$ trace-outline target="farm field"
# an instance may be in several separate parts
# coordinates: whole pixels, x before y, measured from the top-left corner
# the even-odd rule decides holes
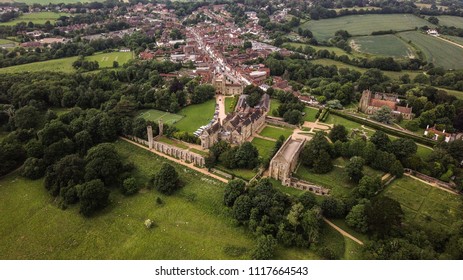
[[[258,134],[265,137],[272,138],[276,140],[282,135],[287,139],[293,132],[291,129],[279,127],[271,126],[268,125]]]
[[[446,226],[450,226],[461,218],[462,213],[461,206],[461,198],[458,196],[428,185],[412,178],[404,176],[404,177],[393,181],[386,189],[383,194],[396,200],[400,203],[405,214],[405,219],[410,222],[415,222],[420,224],[427,223],[435,223]]]
[[[452,44],[431,36],[418,32],[413,31],[411,32],[404,32],[397,34],[402,38],[407,41],[411,41],[415,45],[422,51],[425,56],[427,61],[433,63],[434,65],[443,67],[447,69],[459,69],[463,68],[463,60],[454,58],[463,57],[463,48],[461,48]]]
[[[462,37],[454,36],[442,35],[440,36],[446,39],[454,42],[463,46],[463,39]]]
[[[304,29],[308,29],[312,31],[316,39],[322,41],[334,37],[334,33],[339,30],[347,30],[352,35],[371,35],[371,33],[375,31],[396,30],[400,31],[403,30],[409,30],[426,25],[434,26],[425,20],[410,14],[387,14],[377,15],[371,14],[369,15],[354,15],[328,19],[316,20],[308,21],[301,25],[300,27]]]
[[[79,58],[76,56],[73,57],[70,57],[37,62],[13,66],[2,68],[0,68],[0,73],[15,73],[31,71],[30,72],[44,71],[61,72],[70,73],[76,71],[72,66],[73,62]],[[112,68],[113,61],[118,61],[120,65],[122,65],[132,58],[132,53],[112,52],[114,53],[98,53],[91,56],[86,57],[85,60],[93,61],[97,61],[99,63],[100,69],[108,68]]]
[[[446,26],[454,26],[458,28],[463,28],[463,17],[453,16],[443,15],[441,16],[437,16],[437,17],[439,20],[439,25]]]
[[[15,25],[22,22],[32,22],[35,24],[44,24],[48,21],[53,24],[59,17],[64,16],[69,16],[71,15],[66,13],[44,12],[40,12],[36,13],[26,13],[15,19],[11,21],[0,23],[0,26],[10,26]],[[63,2],[58,2],[61,3]]]
[[[315,59],[317,60],[312,60],[312,63],[327,66],[335,65],[339,68],[346,68],[358,71],[362,73],[366,72],[369,69],[365,68],[362,68],[344,63],[342,62],[329,59]],[[402,75],[408,74],[412,80],[414,78],[419,74],[419,72],[409,71],[402,71],[398,72],[392,71],[382,71],[385,75],[392,79],[398,80]]]
[[[349,40],[350,46],[356,51],[369,54],[389,57],[402,58],[415,57],[414,50],[403,41],[397,37],[393,35],[387,34],[389,35],[371,36],[366,36],[356,37]]]
[[[259,156],[265,159],[269,157],[275,145],[275,142],[259,138],[255,137],[251,142],[258,150],[259,154]]]
[[[79,215],[77,207],[71,207],[66,210],[60,210],[43,186],[43,180],[26,180],[14,173],[0,179],[0,210],[3,214],[0,218],[0,258],[5,259],[248,259],[255,242],[251,234],[242,227],[237,227],[232,220],[228,211],[222,204],[223,184],[179,166],[175,166],[185,186],[173,196],[164,196],[153,190],[139,193],[131,197],[124,197],[117,191],[112,191],[108,208],[92,218],[85,218]],[[116,141],[116,148],[123,157],[134,163],[136,168],[135,175],[139,183],[145,182],[166,160],[126,142]],[[276,258],[293,259],[316,259],[320,258],[311,250],[278,248]],[[142,223],[148,218],[154,219],[156,226],[148,231]],[[232,256],[226,253],[234,248],[239,248],[242,254]],[[156,197],[161,197],[164,202],[161,206],[155,203]]]
[[[183,118],[183,116],[162,111],[154,109],[151,109],[147,110],[142,110],[138,112],[137,111],[137,116],[145,119],[146,120],[151,121],[157,123],[161,118],[165,124],[171,125],[176,123]]]
[[[204,103],[198,104],[190,105],[180,110],[177,114],[185,117],[174,125],[181,131],[185,131],[191,133],[195,132],[198,128],[209,123],[212,119],[215,111],[215,105],[216,103],[214,98]]]

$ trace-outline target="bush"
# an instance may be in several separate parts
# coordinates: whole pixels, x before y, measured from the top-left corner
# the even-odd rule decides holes
[[[152,180],[154,188],[160,192],[164,194],[169,195],[173,194],[181,186],[179,177],[177,172],[173,166],[167,163],[164,163],[161,168],[159,172],[154,176]]]
[[[123,184],[122,191],[124,195],[131,195],[137,193],[139,189],[135,179],[136,178],[130,177],[123,181]]]
[[[270,259],[274,256],[277,243],[276,239],[273,236],[269,235],[262,236],[258,238],[257,244],[255,248],[252,253],[252,258],[255,260],[265,260]]]

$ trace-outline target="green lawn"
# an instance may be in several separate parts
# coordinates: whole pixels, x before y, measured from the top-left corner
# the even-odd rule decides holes
[[[315,117],[318,112],[318,109],[310,107],[305,107],[303,112],[305,113],[304,120],[305,121],[314,122],[316,121],[316,117]]]
[[[251,250],[255,244],[254,237],[242,227],[237,227],[231,218],[229,210],[222,206],[223,184],[183,167],[174,164],[185,186],[173,196],[164,196],[153,190],[142,192],[130,197],[124,197],[117,191],[111,191],[109,207],[93,218],[85,218],[79,215],[76,206],[61,211],[43,187],[43,180],[27,180],[20,177],[15,173],[0,179],[0,245],[0,259],[249,259]],[[116,141],[116,148],[121,155],[135,165],[135,175],[139,183],[143,184],[166,160],[126,142]],[[278,248],[276,258],[293,259],[303,259],[318,258],[311,250]],[[244,254],[237,256],[226,255],[226,247],[244,248]],[[154,220],[157,226],[148,231],[142,223],[148,218]],[[157,205],[155,201],[157,197],[162,197],[163,205]]]
[[[232,97],[225,97],[225,113],[228,114],[234,111],[234,107],[236,106],[236,103],[239,97],[240,96],[236,96]]]
[[[404,32],[397,34],[402,38],[408,42],[410,42],[422,51],[427,61],[433,63],[434,65],[443,67],[447,69],[459,69],[463,68],[463,59],[454,59],[456,58],[463,57],[463,49],[450,43],[444,41],[438,38],[415,31],[409,32]]]
[[[412,47],[408,45],[404,41],[393,35],[389,35],[373,36],[366,36],[356,37],[349,40],[349,44],[358,52],[376,55],[389,57],[402,58],[415,57],[415,55]]]
[[[371,35],[371,33],[375,31],[394,30],[400,31],[401,30],[409,30],[426,25],[431,27],[434,26],[427,21],[411,14],[371,14],[367,15],[352,15],[335,18],[318,20],[310,20],[299,26],[304,29],[308,29],[312,31],[316,39],[321,41],[334,37],[334,33],[339,30],[347,30],[352,35]]]
[[[272,152],[275,145],[275,142],[259,138],[255,137],[251,142],[258,150],[259,154],[260,157],[265,158],[269,158],[271,153]]]
[[[417,155],[421,157],[421,158],[425,158],[426,157],[430,154],[431,154],[433,150],[432,148],[424,147],[420,145],[417,145]]]
[[[26,13],[15,19],[11,21],[0,23],[0,26],[5,25],[12,26],[10,25],[15,25],[22,22],[32,22],[35,24],[45,24],[48,20],[52,25],[59,17],[64,16],[69,16],[71,15],[66,13],[44,12],[40,12],[36,13]]]
[[[225,168],[224,166],[220,165],[221,166],[217,166],[216,168],[236,177],[238,177],[247,181],[251,180],[251,179],[258,173],[253,170],[249,169],[243,169],[239,168],[231,169]]]
[[[444,16],[440,16],[436,17],[439,19],[439,25],[446,26],[454,26],[458,28],[463,28],[463,17],[442,15]]]
[[[182,119],[183,117],[182,115],[174,114],[154,109],[151,109],[147,110],[142,110],[137,112],[137,116],[145,119],[146,120],[151,121],[157,123],[161,118],[165,124],[171,125],[176,123]]]
[[[165,137],[166,136],[163,136],[156,139],[156,140],[160,142],[164,143],[177,147],[181,149],[188,149],[188,146],[184,144],[177,140]]]
[[[275,99],[271,99],[270,105],[270,109],[269,113],[271,116],[275,116],[275,117],[278,115],[273,114],[273,111],[277,109],[281,104],[281,102],[279,100]]]
[[[405,214],[406,221],[422,224],[438,224],[446,226],[450,226],[457,221],[461,219],[462,213],[461,208],[462,204],[461,197],[428,185],[412,178],[404,176],[403,178],[397,179],[392,182],[382,194],[397,200],[400,203]]]
[[[184,118],[177,122],[175,125],[180,131],[185,131],[191,133],[195,132],[198,128],[209,123],[212,119],[215,111],[215,105],[216,103],[214,98],[208,101],[200,104],[189,105],[178,112],[178,114],[184,116]]]
[[[287,139],[293,132],[291,129],[280,127],[271,126],[267,125],[259,134],[262,136],[275,139],[276,140],[282,135]]]
[[[79,58],[75,56],[76,57],[71,57],[38,62],[31,63],[7,67],[5,68],[0,68],[0,73],[11,73],[45,71],[61,72],[70,73],[75,72],[75,70],[72,66],[73,62]],[[133,57],[132,53],[114,52],[112,53],[100,53],[89,56],[85,58],[86,60],[95,61],[99,62],[100,69],[108,68],[112,68],[113,64],[113,61],[118,61],[121,66]]]

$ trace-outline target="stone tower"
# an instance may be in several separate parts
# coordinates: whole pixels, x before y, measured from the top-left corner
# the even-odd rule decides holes
[[[147,126],[148,143],[149,150],[150,149],[154,148],[153,147],[153,137],[152,126],[148,125],[150,126]]]
[[[370,90],[364,90],[362,93],[362,95],[359,104],[359,110],[362,112],[366,112],[367,109],[369,105],[371,98],[372,93],[371,92]]]
[[[161,118],[158,122],[159,130],[159,136],[163,136],[163,121]]]

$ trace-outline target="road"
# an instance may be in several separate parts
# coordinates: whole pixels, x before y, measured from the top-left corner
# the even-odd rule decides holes
[[[220,94],[218,95],[216,95],[216,103],[219,104],[219,114],[218,116],[220,120],[221,125],[226,116],[225,101],[225,96],[224,96]]]

